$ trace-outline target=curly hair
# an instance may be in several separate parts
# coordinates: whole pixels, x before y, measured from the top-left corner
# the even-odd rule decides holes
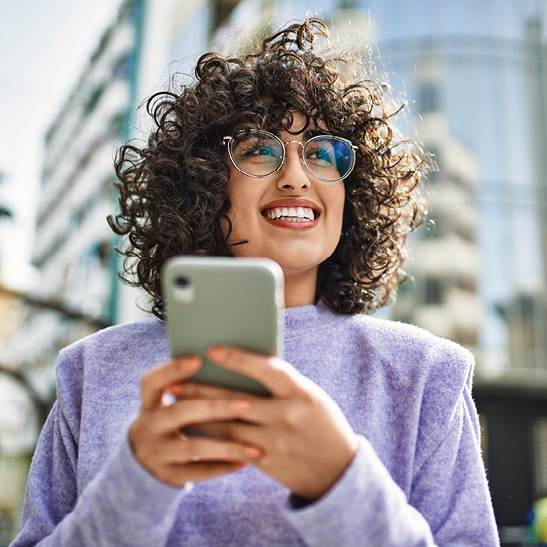
[[[300,113],[308,124],[321,125],[331,134],[350,139],[357,147],[355,168],[345,181],[345,198],[342,234],[335,252],[319,266],[316,294],[335,312],[344,314],[369,313],[391,301],[396,293],[398,283],[403,277],[403,245],[407,234],[424,218],[425,206],[419,190],[419,181],[428,169],[428,157],[417,142],[397,140],[392,118],[400,110],[388,95],[389,87],[367,76],[373,68],[370,61],[321,56],[315,47],[319,38],[326,42],[330,34],[321,19],[313,18],[286,28],[262,40],[259,46],[238,58],[226,58],[216,53],[206,53],[197,62],[194,84],[182,86],[179,93],[165,91],[154,95],[147,101],[147,110],[155,125],[146,145],[139,147],[129,144],[120,147],[115,162],[120,213],[107,219],[114,232],[127,237],[128,246],[122,253],[125,257],[123,281],[144,288],[152,297],[154,314],[163,320],[165,314],[160,279],[161,268],[168,258],[179,255],[233,256],[232,247],[245,242],[229,243],[232,226],[228,214],[232,206],[227,191],[230,172],[222,139],[242,128],[259,127],[273,132],[290,131],[294,113]]]

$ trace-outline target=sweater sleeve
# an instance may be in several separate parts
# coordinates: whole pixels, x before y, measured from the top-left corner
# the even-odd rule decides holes
[[[158,481],[145,471],[133,456],[126,434],[103,468],[78,496],[76,482],[76,473],[78,448],[64,419],[60,405],[56,402],[42,433],[31,466],[24,503],[21,532],[13,542],[11,547],[32,546],[86,546],[109,545],[138,547],[165,544],[175,518],[179,501],[191,488],[191,483],[183,489],[173,488]]]
[[[286,507],[286,516],[309,546],[331,546],[342,545],[349,547],[368,545],[397,547],[436,546],[500,546],[479,446],[477,414],[467,385],[455,409],[445,436],[430,456],[414,474],[409,500],[394,481],[368,441],[360,436],[360,446],[354,459],[339,482],[320,500],[301,509]]]

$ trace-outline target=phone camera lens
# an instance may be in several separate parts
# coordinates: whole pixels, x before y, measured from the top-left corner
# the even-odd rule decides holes
[[[190,283],[190,282],[186,277],[180,276],[176,278],[175,279],[175,285],[178,287],[186,287],[191,284]]]

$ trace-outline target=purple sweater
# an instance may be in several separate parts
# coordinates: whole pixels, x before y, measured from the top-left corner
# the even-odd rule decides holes
[[[321,304],[286,310],[285,359],[329,393],[339,405],[360,438],[360,448],[346,472],[325,496],[301,509],[292,505],[289,490],[250,465],[235,473],[178,489],[165,485],[148,474],[135,459],[128,443],[127,429],[139,410],[139,386],[142,373],[170,358],[163,322],[151,319],[106,329],[62,350],[58,366],[58,399],[41,435],[29,475],[21,532],[12,545],[147,547],[169,545],[202,546],[359,546],[500,545],[480,452],[478,419],[471,395],[472,355],[461,347],[412,326],[361,316],[336,315]]]

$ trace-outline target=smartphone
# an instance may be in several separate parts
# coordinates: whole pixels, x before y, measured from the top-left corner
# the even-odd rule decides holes
[[[284,292],[284,281],[282,269],[275,261],[262,258],[202,257],[185,256],[167,260],[162,272],[162,289],[166,304],[167,328],[172,357],[199,355],[204,360],[201,369],[192,377],[193,381],[221,386],[262,396],[271,396],[270,392],[258,382],[246,376],[219,367],[206,357],[206,349],[212,345],[230,345],[261,354],[282,356]]]

